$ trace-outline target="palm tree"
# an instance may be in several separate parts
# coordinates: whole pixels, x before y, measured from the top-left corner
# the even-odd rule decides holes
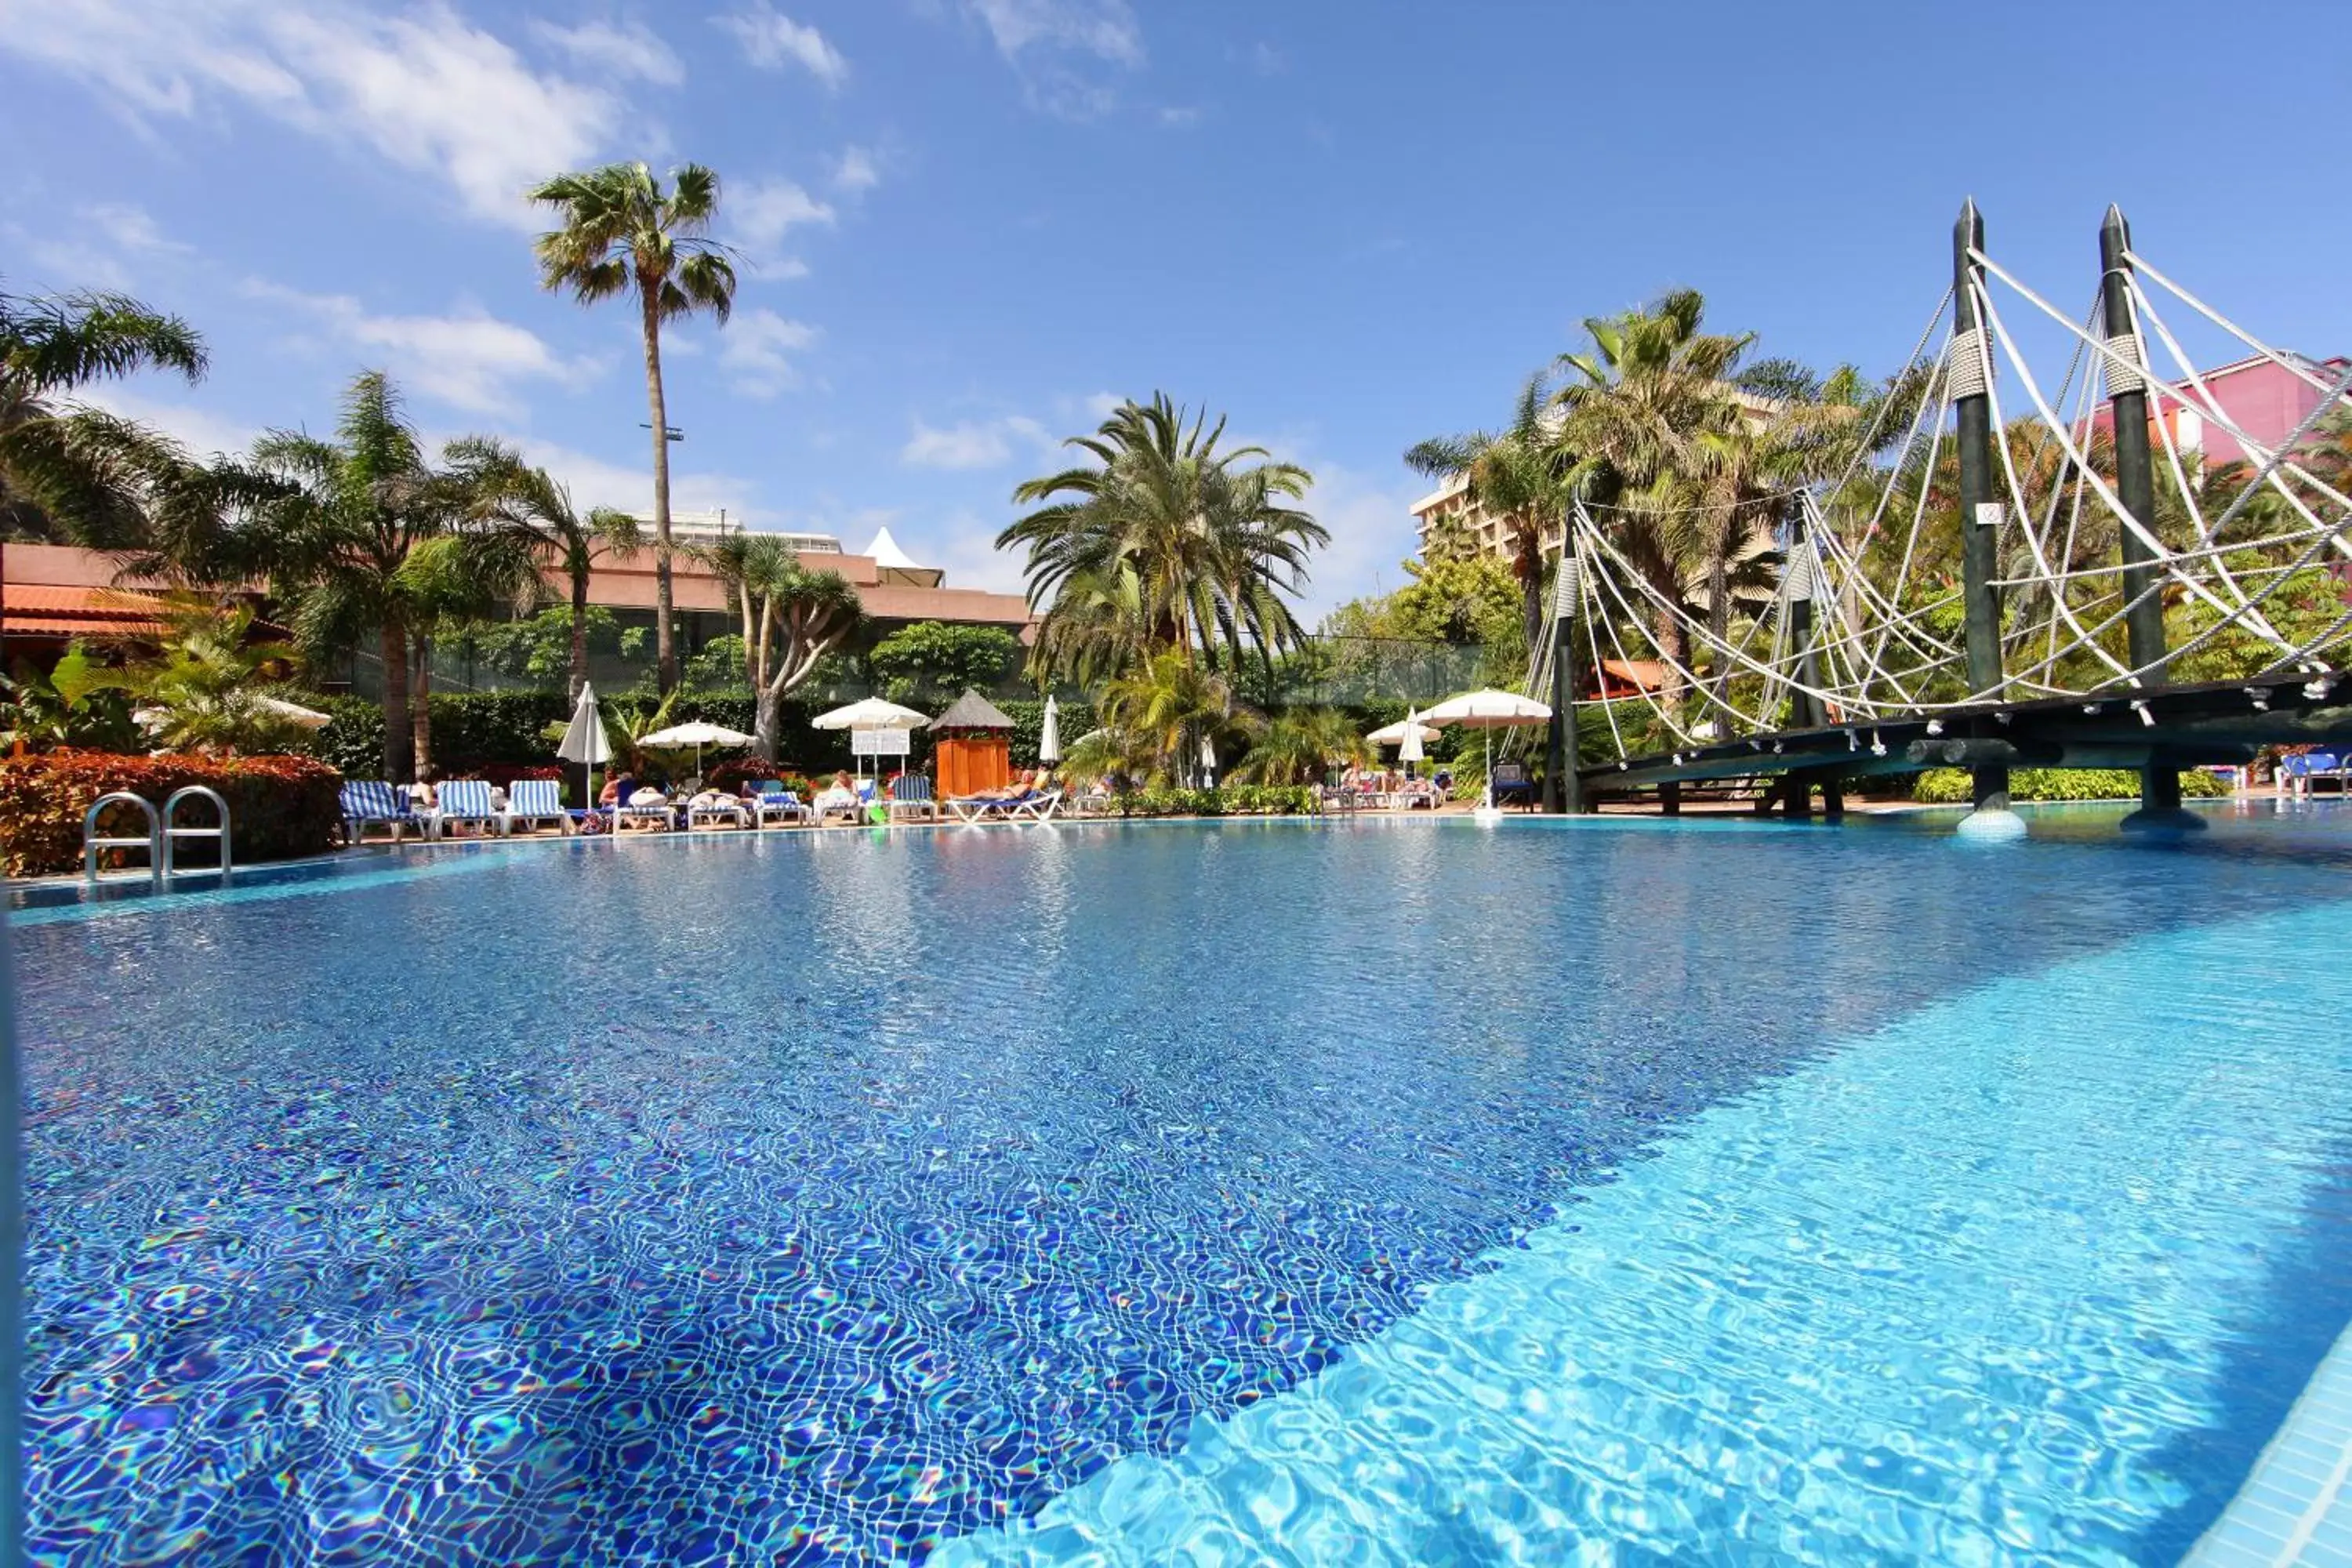
[[[519,597],[538,581],[534,563],[508,530],[459,528],[478,505],[465,443],[453,443],[455,460],[447,471],[434,469],[387,377],[371,370],[352,382],[331,442],[295,431],[271,431],[255,443],[249,462],[275,489],[255,504],[244,544],[267,575],[302,647],[316,658],[351,650],[373,633],[382,658],[384,689],[382,760],[387,779],[414,777],[420,738],[429,754],[429,719],[412,700],[410,676],[416,638],[429,640],[437,617],[499,596]],[[425,551],[427,542],[456,533],[456,543]]]
[[[1293,784],[1316,783],[1334,763],[1363,763],[1370,760],[1371,751],[1347,713],[1328,706],[1287,711],[1273,718],[1230,776],[1236,783]]]
[[[1123,665],[1148,649],[1172,649],[1185,665],[1254,649],[1264,657],[1297,643],[1304,635],[1287,601],[1302,586],[1308,551],[1328,542],[1328,531],[1292,503],[1312,485],[1312,475],[1253,446],[1217,450],[1225,426],[1192,418],[1161,393],[1148,405],[1129,402],[1110,414],[1095,435],[1068,441],[1094,462],[1032,480],[1013,492],[1018,504],[1045,503],[1000,533],[998,547],[1025,549],[1030,604],[1045,606],[1033,671],[1054,677],[1095,666],[1109,652]]]
[[[593,303],[634,289],[639,311],[654,455],[654,512],[656,565],[656,656],[659,689],[672,690],[679,677],[673,623],[672,549],[667,419],[660,350],[662,324],[705,310],[722,325],[731,312],[736,277],[721,246],[705,237],[719,207],[719,178],[709,168],[690,163],[673,171],[668,191],[644,163],[635,162],[558,175],[530,191],[530,200],[557,208],[562,226],[541,235],[534,246],[545,289],[569,289],[580,303]]]
[[[1561,444],[1588,460],[1579,482],[1582,493],[1601,504],[1616,546],[1659,595],[1651,632],[1668,670],[1661,696],[1669,708],[1679,702],[1690,658],[1681,616],[1681,586],[1693,563],[1705,569],[1710,552],[1727,553],[1741,538],[1736,521],[1707,493],[1703,438],[1738,427],[1747,412],[1726,381],[1754,338],[1703,333],[1704,300],[1695,289],[1671,291],[1649,308],[1584,322],[1592,345],[1589,353],[1562,355],[1559,365],[1572,377],[1556,395]]]
[[[1559,531],[1576,481],[1585,468],[1560,444],[1560,416],[1550,410],[1547,377],[1538,374],[1524,384],[1510,423],[1503,431],[1424,440],[1405,453],[1406,465],[1428,476],[1464,482],[1465,498],[1474,505],[1503,519],[1511,537],[1511,567],[1520,587],[1526,647],[1531,651],[1542,646],[1544,557],[1550,535]]]
[[[111,668],[77,660],[70,669],[65,660],[52,679],[68,704],[78,706],[92,690],[111,689],[128,693],[148,742],[173,751],[260,752],[298,749],[305,732],[287,710],[293,689],[285,680],[291,668],[285,648],[255,643],[251,634],[256,615],[248,605],[220,607],[206,599],[184,598],[171,605],[166,632],[152,653]]]
[[[119,379],[150,368],[173,371],[193,382],[203,376],[208,362],[202,338],[188,323],[117,293],[80,292],[55,298],[26,298],[0,293],[0,552],[8,539],[61,540],[106,549],[140,542],[150,509],[159,494],[184,485],[191,463],[177,445],[131,420],[64,400],[93,382]]]
[[[745,677],[755,696],[755,752],[764,762],[776,762],[783,699],[813,673],[820,659],[842,645],[863,621],[863,606],[851,584],[836,572],[809,572],[778,536],[740,533],[698,552],[727,585],[741,617]]]
[[[567,488],[541,468],[526,465],[512,449],[492,439],[470,438],[453,445],[453,451],[478,468],[481,478],[476,499],[478,519],[522,531],[540,552],[553,556],[564,575],[569,590],[570,637],[568,695],[575,699],[588,676],[589,587],[597,552],[623,560],[634,555],[643,544],[638,521],[619,509],[598,507],[582,514]]]
[[[1192,775],[1203,741],[1213,747],[1250,741],[1257,731],[1256,716],[1238,707],[1227,684],[1217,673],[1189,658],[1181,648],[1160,651],[1108,683],[1098,711],[1109,728],[1121,732],[1153,759],[1154,776],[1176,783]]]

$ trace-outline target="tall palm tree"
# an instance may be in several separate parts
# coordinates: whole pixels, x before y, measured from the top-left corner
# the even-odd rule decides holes
[[[722,247],[706,237],[720,199],[718,175],[704,165],[688,163],[673,171],[667,191],[642,162],[557,175],[530,191],[530,200],[557,209],[562,226],[541,235],[535,245],[544,289],[570,291],[583,305],[634,291],[638,308],[652,430],[656,577],[656,655],[659,689],[668,692],[678,681],[678,662],[674,636],[668,426],[660,351],[663,323],[705,311],[722,325],[730,314],[737,278]]]
[[[452,450],[478,469],[480,479],[475,496],[477,519],[522,531],[541,554],[552,557],[568,585],[570,615],[568,694],[575,700],[588,675],[587,633],[590,583],[597,552],[625,560],[642,548],[642,535],[637,520],[619,509],[599,507],[582,513],[567,488],[541,468],[528,465],[509,447],[492,439],[473,437],[453,444]]]
[[[429,720],[412,709],[411,674],[415,638],[430,637],[436,618],[461,602],[452,580],[502,586],[519,595],[531,562],[503,530],[459,530],[477,506],[462,445],[448,470],[434,468],[388,378],[371,370],[352,382],[331,441],[297,431],[272,431],[256,441],[248,461],[276,489],[254,505],[245,543],[250,559],[268,574],[273,596],[285,605],[299,642],[315,658],[354,648],[373,634],[381,654],[384,688],[382,763],[387,779],[413,777],[421,733],[429,751]],[[425,550],[428,542],[456,534],[455,545]]]
[[[1019,504],[1045,503],[999,534],[998,547],[1025,549],[1030,603],[1045,606],[1036,673],[1066,675],[1124,639],[1134,650],[1169,649],[1187,664],[1255,651],[1264,657],[1297,643],[1303,635],[1288,600],[1302,586],[1308,552],[1328,542],[1328,531],[1294,503],[1312,485],[1311,474],[1254,446],[1218,450],[1225,425],[1191,417],[1162,393],[1146,405],[1129,402],[1109,415],[1095,435],[1068,441],[1094,461],[1026,482],[1013,492]]]
[[[1424,440],[1405,453],[1406,465],[1434,479],[1463,480],[1465,498],[1474,505],[1504,520],[1511,545],[1511,567],[1520,587],[1526,647],[1531,651],[1542,646],[1544,561],[1549,535],[1559,530],[1575,485],[1586,468],[1560,443],[1560,416],[1550,409],[1548,378],[1538,374],[1524,384],[1510,423],[1504,430]]]

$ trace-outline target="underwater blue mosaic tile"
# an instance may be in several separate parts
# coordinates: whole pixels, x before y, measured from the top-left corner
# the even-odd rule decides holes
[[[1125,1457],[1175,1454],[1193,1432],[1325,1376],[1520,1237],[1572,1218],[1599,1183],[1629,1184],[1696,1119],[1968,986],[2106,951],[2147,931],[2319,907],[2352,894],[2352,832],[2327,819],[2222,829],[2178,852],[2118,847],[2088,818],[1996,860],[1927,832],[1858,824],[1843,832],[1410,824],[1180,826],[527,847],[468,858],[466,872],[115,905],[16,931],[28,1086],[28,1465],[38,1562],[721,1563],[919,1560],[941,1542],[1022,1521]],[[2344,1239],[2330,1210],[2269,1261],[2292,1291],[2249,1294],[2225,1399],[2186,1414],[2175,1554],[2212,1521],[2352,1308],[2352,1285],[2311,1261]],[[2294,1000],[2258,976],[2244,1026],[2292,1027]],[[1697,1365],[1683,1372],[1695,1405],[1719,1397]]]

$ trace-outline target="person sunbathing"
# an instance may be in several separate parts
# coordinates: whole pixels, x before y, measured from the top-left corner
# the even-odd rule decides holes
[[[814,805],[820,822],[828,813],[840,812],[857,813],[861,803],[848,773],[845,772],[836,772],[831,784],[817,795]]]
[[[1003,802],[1022,799],[1034,791],[1037,775],[1034,770],[1024,770],[1010,784],[995,790],[978,791],[961,798],[971,801]]]

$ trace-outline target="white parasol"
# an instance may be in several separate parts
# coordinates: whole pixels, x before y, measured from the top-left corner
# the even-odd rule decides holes
[[[1448,699],[1420,714],[1421,724],[1436,727],[1456,725],[1488,731],[1486,752],[1486,789],[1477,815],[1482,822],[1493,822],[1500,817],[1493,799],[1491,731],[1496,729],[1548,723],[1552,716],[1550,707],[1518,694],[1486,689]]]

